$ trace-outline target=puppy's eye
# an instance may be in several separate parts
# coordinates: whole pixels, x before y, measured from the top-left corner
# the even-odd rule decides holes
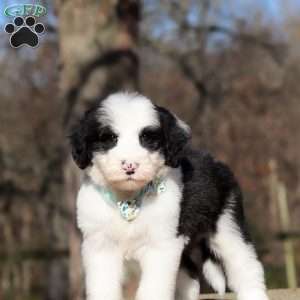
[[[106,132],[108,133],[103,133],[100,137],[100,142],[105,144],[108,143],[116,143],[117,141],[117,135],[111,132]]]
[[[149,141],[153,141],[159,139],[159,134],[157,132],[151,131],[146,131],[141,134],[141,139]]]
[[[140,137],[140,142],[142,146],[148,149],[153,151],[157,150],[160,146],[161,144],[162,136],[161,131],[157,128],[146,128],[141,132]]]

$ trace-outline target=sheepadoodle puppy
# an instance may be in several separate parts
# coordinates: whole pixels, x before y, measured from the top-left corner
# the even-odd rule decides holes
[[[76,163],[86,174],[78,194],[77,203],[77,216],[78,226],[83,234],[82,253],[86,279],[87,300],[122,300],[123,262],[132,258],[140,264],[142,274],[136,296],[136,300],[197,300],[200,292],[200,278],[203,274],[207,281],[218,293],[223,294],[227,286],[236,293],[238,300],[267,300],[263,269],[252,244],[245,224],[241,192],[238,184],[228,167],[204,152],[192,149],[189,144],[191,134],[189,126],[166,109],[158,106],[142,95],[127,93],[117,93],[111,95],[88,111],[74,128],[70,137],[73,157]]]

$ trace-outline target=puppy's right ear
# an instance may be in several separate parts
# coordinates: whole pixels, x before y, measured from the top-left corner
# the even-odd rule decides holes
[[[85,113],[84,117],[77,122],[73,127],[70,136],[69,135],[70,141],[72,157],[80,169],[84,169],[92,164],[93,152],[95,145],[95,143],[99,135],[99,124],[96,118],[95,110],[90,110]]]

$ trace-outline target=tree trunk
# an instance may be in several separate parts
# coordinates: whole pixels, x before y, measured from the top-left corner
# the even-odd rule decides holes
[[[121,89],[132,90],[138,90],[138,58],[135,51],[138,37],[138,25],[140,13],[140,1],[126,0],[59,0],[58,4],[60,39],[60,53],[61,75],[60,83],[61,93],[64,105],[64,128],[68,129],[75,119],[77,119],[91,102],[104,97],[110,93]],[[69,241],[70,254],[69,269],[69,297],[73,300],[82,299],[83,286],[82,281],[82,271],[80,253],[80,236],[75,225],[75,201],[80,182],[79,173],[71,159],[69,153],[68,145],[65,145],[65,153],[64,176],[66,206],[70,214]]]

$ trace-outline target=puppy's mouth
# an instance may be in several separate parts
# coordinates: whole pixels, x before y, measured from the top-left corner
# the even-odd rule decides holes
[[[130,182],[140,184],[147,184],[148,182],[148,180],[144,179],[136,178],[133,176],[129,176],[124,180],[122,180],[122,181],[130,183]]]
[[[137,178],[131,175],[124,178],[118,178],[118,180],[114,180],[110,182],[113,187],[118,190],[124,190],[131,191],[138,190],[142,188],[149,183],[149,180],[147,180],[144,178]]]
[[[130,175],[130,176],[127,177],[125,181],[145,181],[143,180],[139,180]]]
[[[132,182],[143,183],[141,182],[147,183],[152,180],[150,179],[146,176],[142,176],[137,174],[133,174],[131,175],[127,175],[115,177],[116,178],[111,178],[111,181],[117,183],[115,184],[122,182]]]

